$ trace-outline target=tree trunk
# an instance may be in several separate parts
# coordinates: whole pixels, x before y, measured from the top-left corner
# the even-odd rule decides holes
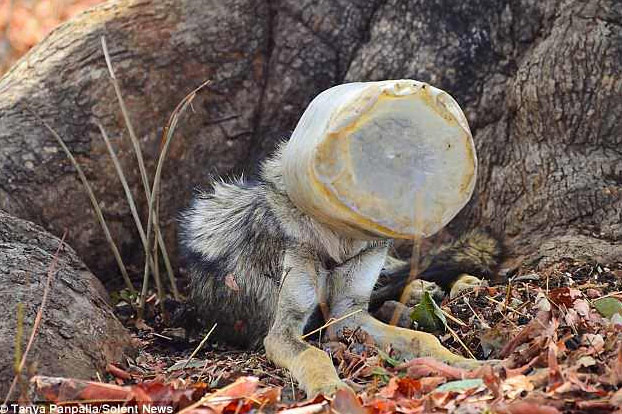
[[[33,373],[88,379],[95,378],[98,372],[103,374],[107,363],[120,360],[124,350],[130,349],[131,341],[129,334],[113,314],[108,301],[108,296],[101,283],[86,267],[70,247],[66,246],[59,253],[57,265],[54,270],[41,321],[34,343],[28,355],[23,373],[25,377]],[[3,351],[0,355],[0,394],[4,400],[14,375],[14,358],[19,349],[23,355],[33,327],[35,317],[42,303],[50,265],[60,244],[60,240],[32,223],[12,217],[0,210],[0,298],[5,315],[0,321],[0,347]],[[18,304],[22,304],[23,312],[21,317],[22,335],[18,335],[17,328],[19,319]],[[16,400],[21,388],[17,388],[10,400]]]
[[[163,177],[162,219],[168,246],[175,246],[175,213],[186,204],[194,186],[206,182],[212,173],[227,175],[249,170],[292,130],[306,105],[321,90],[346,81],[410,78],[426,81],[451,93],[461,104],[470,121],[479,154],[480,166],[476,196],[450,227],[456,231],[484,224],[502,237],[511,256],[553,257],[587,255],[603,261],[622,257],[622,149],[622,4],[615,0],[475,0],[463,3],[444,0],[314,0],[234,0],[224,3],[192,0],[112,1],[83,14],[59,28],[19,62],[0,82],[0,207],[41,224],[56,234],[69,227],[71,244],[100,277],[117,272],[78,178],[48,133],[25,109],[38,113],[64,137],[85,168],[127,262],[140,266],[142,251],[120,185],[93,120],[100,120],[109,132],[145,214],[144,197],[131,147],[101,51],[100,36],[106,36],[112,60],[146,157],[149,170],[153,171],[163,125],[178,100],[204,80],[213,79],[209,89],[195,101],[195,112],[182,118]]]

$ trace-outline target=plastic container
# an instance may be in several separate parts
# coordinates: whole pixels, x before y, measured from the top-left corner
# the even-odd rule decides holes
[[[284,153],[284,174],[288,195],[299,208],[338,231],[357,238],[410,238],[430,236],[442,228],[461,210],[471,197],[476,179],[477,161],[472,137],[466,118],[456,101],[447,93],[422,82],[411,80],[390,80],[386,81],[342,84],[324,91],[311,102],[298,123]]]

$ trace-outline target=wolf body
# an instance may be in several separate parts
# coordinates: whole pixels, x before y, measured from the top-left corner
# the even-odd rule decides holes
[[[197,193],[188,209],[183,212],[180,221],[180,241],[187,258],[191,298],[206,327],[218,322],[217,339],[247,347],[265,346],[269,359],[290,370],[309,395],[321,392],[330,392],[345,386],[339,379],[329,357],[322,351],[307,344],[301,337],[317,309],[321,309],[325,317],[337,318],[359,310],[333,327],[338,332],[345,328],[362,328],[370,334],[379,346],[391,345],[402,357],[432,356],[449,363],[469,365],[469,361],[442,347],[437,339],[429,334],[387,325],[373,318],[367,311],[372,293],[385,263],[391,240],[384,239],[362,240],[343,235],[303,212],[293,204],[287,194],[281,163],[282,149],[263,163],[259,179],[252,181],[242,179],[229,183],[222,181],[214,183],[211,191]],[[448,288],[465,272],[487,275],[498,256],[498,245],[491,239],[483,236],[477,247],[464,240],[446,248],[428,266],[427,275]],[[382,287],[377,290],[376,301],[397,297],[407,281],[407,266],[401,265],[392,268]]]

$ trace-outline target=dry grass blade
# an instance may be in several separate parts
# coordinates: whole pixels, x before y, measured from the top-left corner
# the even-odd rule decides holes
[[[488,329],[490,329],[490,327],[488,323],[482,319],[479,315],[473,308],[470,303],[469,298],[465,297],[464,296],[463,301],[467,306],[472,313],[480,323],[482,327],[484,327]]]
[[[530,316],[523,313],[510,307],[507,307],[506,310],[519,315],[520,316],[526,317],[530,318]],[[504,306],[504,303],[498,301],[493,299],[493,298],[487,296],[484,298],[491,302],[498,305]],[[503,313],[500,309],[499,312],[503,314]]]
[[[615,291],[602,296],[598,299],[601,299],[609,297],[613,297],[622,298],[622,291]]]
[[[441,311],[446,318],[449,319],[460,326],[465,327],[467,326],[467,324],[461,320],[455,317],[450,313],[447,311],[443,309],[441,309]]]
[[[54,137],[59,145],[60,145],[75,168],[82,183],[88,195],[101,227],[108,243],[112,251],[127,288],[133,293],[137,293],[132,284],[118,249],[112,237],[100,207],[93,191],[86,177],[79,164],[71,152],[57,132],[49,126],[50,125],[35,113],[29,110],[29,111],[37,120],[43,124]]]
[[[166,320],[169,318],[165,311],[164,302],[164,293],[161,281],[159,277],[159,252],[157,247],[159,243],[154,243],[152,249],[151,256],[154,264],[153,273],[156,286],[157,297],[159,298],[158,303],[161,313],[162,317]],[[156,239],[159,232],[157,227],[155,230],[156,234]]]
[[[149,179],[148,178],[140,144],[130,119],[121,91],[120,86],[115,75],[106,42],[102,35],[101,40],[102,48],[109,73],[122,114],[136,156],[142,183],[145,192],[146,200],[149,200],[151,196]],[[165,244],[160,231],[157,231],[158,236],[157,242],[162,252],[171,286],[172,292],[175,299],[179,300],[180,296],[177,287],[174,274],[170,262]],[[161,286],[158,269],[155,265],[153,268],[154,274],[157,286]],[[160,287],[159,292],[160,299],[162,302],[163,295]],[[153,258],[147,258],[145,262],[153,261]],[[145,254],[150,255],[151,253],[148,249]]]
[[[419,277],[420,271],[420,261],[422,242],[422,236],[418,235],[413,238],[412,255],[411,253],[409,275],[405,287],[400,296],[399,302],[403,304],[408,300],[408,288],[409,284]],[[421,228],[419,221],[421,220],[418,212],[422,211],[422,197],[416,196],[413,205],[413,220],[414,228]],[[396,307],[396,309],[392,316],[389,324],[395,326],[399,318],[399,313]]]
[[[16,331],[14,341],[14,366],[15,377],[14,382],[17,383],[17,381],[21,379],[21,369],[20,369],[22,358],[21,347],[23,339],[24,321],[24,305],[21,301],[17,304],[16,327]],[[10,389],[4,403],[5,405],[12,391]],[[14,387],[13,383],[10,388]]]
[[[103,52],[110,76],[124,120],[129,133],[131,142],[133,146],[137,159],[139,170],[145,193],[149,197],[150,192],[148,176],[147,175],[141,148],[130,119],[120,88],[113,69],[106,42],[104,37],[102,35],[101,41]]]
[[[30,337],[20,361],[16,373],[5,398],[3,405],[6,405],[17,383],[17,380],[24,368],[28,354],[34,342],[40,324],[43,316],[43,311],[46,304],[51,285],[51,282],[55,272],[59,257],[60,251],[64,243],[67,234],[66,230],[59,243],[58,247],[48,268],[46,283],[44,289],[40,306],[35,317],[32,330]]]
[[[468,354],[470,358],[475,359],[477,359],[471,351],[461,339],[457,333],[450,327],[446,325],[447,330],[449,331],[452,336],[462,347]]]
[[[147,246],[146,237],[142,223],[139,216],[133,196],[129,188],[125,175],[107,134],[101,123],[95,121],[96,124],[100,130],[101,134],[114,165],[117,175],[121,181],[128,204],[142,243],[145,255],[149,260],[149,265],[151,269],[155,269],[156,265],[150,253],[146,250]],[[160,282],[156,277],[156,284],[158,288],[159,296],[163,295]]]
[[[182,296],[179,292],[177,286],[176,280],[166,247],[160,230],[158,226],[157,236],[158,240],[158,244],[162,253],[162,257],[169,280],[173,296],[177,300],[183,300]]]
[[[122,184],[130,210],[144,247],[146,244],[146,239],[143,226],[137,211],[135,202],[117,156],[113,149],[109,137],[100,122],[95,122],[100,131],[101,135],[106,145],[108,151],[112,160],[118,176]]]
[[[155,210],[156,200],[159,195],[159,187],[163,165],[167,155],[179,117],[193,101],[199,91],[211,82],[208,80],[195,89],[182,100],[173,111],[163,132],[163,146],[158,161],[154,178],[153,186],[149,200],[148,218],[146,234],[147,238],[147,248],[150,244],[151,234],[152,228],[158,226],[157,219],[157,213]],[[147,275],[146,270],[143,279],[143,284],[140,297],[139,310],[139,316],[142,316],[147,292]]]
[[[358,309],[343,316],[339,318],[335,319],[331,319],[329,320],[324,324],[318,328],[305,334],[301,336],[301,339],[304,339],[322,330],[327,328],[334,324],[342,321],[349,317],[350,317],[364,310],[362,309]]]
[[[199,344],[191,354],[184,364],[181,369],[184,370],[190,361],[198,352],[203,346],[207,340],[213,332],[217,326],[216,322],[214,324]]]

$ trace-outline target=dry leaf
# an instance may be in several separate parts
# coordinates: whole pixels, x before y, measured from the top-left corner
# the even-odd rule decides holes
[[[337,391],[333,400],[331,403],[331,407],[332,411],[336,414],[369,414],[370,410],[363,407],[363,406],[355,394],[351,390],[345,389],[341,389]]]
[[[504,396],[510,399],[515,399],[520,396],[524,392],[529,392],[534,390],[534,386],[531,380],[528,376],[522,375],[517,375],[506,379],[506,380],[501,383],[501,390]]]
[[[582,336],[581,344],[587,346],[588,346],[588,354],[599,354],[604,348],[605,343],[602,335],[598,334],[587,333]]]
[[[560,384],[563,380],[563,376],[560,368],[558,362],[558,355],[557,357],[558,350],[557,346],[554,342],[550,342],[548,349],[548,356],[549,378],[549,384],[554,388]]]
[[[576,310],[576,311],[580,316],[585,318],[589,317],[590,310],[590,306],[588,302],[587,301],[582,299],[577,299],[573,305],[572,309]]]
[[[535,402],[528,402],[516,402],[508,404],[504,403],[500,403],[496,405],[494,410],[495,414],[562,414],[557,408],[539,403]]]
[[[567,287],[562,287],[560,288],[554,289],[549,292],[549,297],[553,302],[559,306],[563,305],[567,308],[572,308],[574,301],[581,297],[581,291]]]

